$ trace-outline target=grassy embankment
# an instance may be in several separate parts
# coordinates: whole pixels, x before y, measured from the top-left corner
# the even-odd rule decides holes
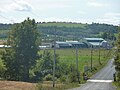
[[[117,87],[116,88],[116,90],[120,90],[120,82],[113,82],[113,86]]]

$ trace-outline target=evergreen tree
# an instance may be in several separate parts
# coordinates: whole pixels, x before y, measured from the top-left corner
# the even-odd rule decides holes
[[[36,60],[38,57],[38,51],[39,47],[38,49],[39,42],[38,44],[39,37],[39,33],[38,33],[36,24],[34,19],[32,20],[28,18],[27,20],[26,20],[21,23],[15,24],[11,32],[10,33],[9,38],[7,44],[11,46],[11,49],[10,50],[6,50],[6,51],[3,56],[4,61],[5,59],[6,65],[8,69],[6,72],[7,74],[8,72],[7,78],[9,75],[10,79],[16,80],[29,81],[29,70],[36,64]]]

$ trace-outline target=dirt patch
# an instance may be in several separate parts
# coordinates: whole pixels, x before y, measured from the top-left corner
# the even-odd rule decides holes
[[[23,82],[13,81],[0,81],[0,90],[35,90],[36,84],[32,83]]]

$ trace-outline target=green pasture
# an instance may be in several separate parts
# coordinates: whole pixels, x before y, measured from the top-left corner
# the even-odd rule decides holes
[[[59,22],[55,23],[57,22],[51,22],[47,23],[42,23],[37,25],[40,26],[46,27],[51,26],[64,27],[75,27],[73,28],[77,27],[84,28],[88,25],[86,24],[74,23],[66,23],[62,22],[64,23]]]
[[[74,64],[75,66],[76,62],[76,49],[56,49],[56,54],[58,54],[60,59],[60,62],[63,62],[69,65]],[[78,61],[79,71],[83,71],[82,72],[84,71],[84,66],[88,66],[90,69],[91,57],[91,49],[78,49]],[[106,64],[109,59],[111,51],[110,50],[100,49],[100,60],[102,64]],[[96,68],[102,65],[99,64],[99,49],[93,49],[92,62],[93,60],[93,67],[97,67]],[[53,49],[49,49],[49,50],[53,55],[54,50]],[[43,53],[44,50],[41,50],[40,53]]]

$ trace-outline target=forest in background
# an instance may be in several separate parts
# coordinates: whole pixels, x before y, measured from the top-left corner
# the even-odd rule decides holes
[[[45,42],[53,40],[55,33],[57,37],[57,40],[63,41],[68,40],[81,40],[82,38],[89,37],[94,37],[98,38],[100,37],[106,39],[112,40],[115,39],[116,34],[118,31],[118,26],[111,25],[105,24],[94,23],[90,24],[75,23],[69,22],[37,22],[37,27],[38,29],[41,34],[41,36],[42,40],[47,41]],[[2,39],[6,39],[8,36],[8,32],[11,31],[12,24],[0,24],[0,38]]]

